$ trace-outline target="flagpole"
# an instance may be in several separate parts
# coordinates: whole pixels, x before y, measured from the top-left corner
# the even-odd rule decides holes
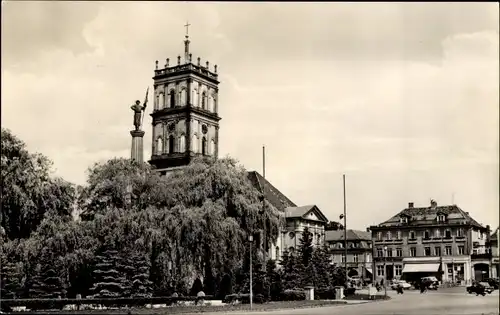
[[[348,284],[348,280],[347,261],[347,235],[346,216],[346,198],[345,179],[345,174],[343,174],[343,189],[344,209],[344,248],[345,254],[344,252],[345,257],[344,262],[345,272],[346,282],[345,284],[347,290]]]
[[[148,98],[149,86],[148,86],[145,98],[143,110],[144,113],[142,114],[141,121],[141,126],[143,126],[143,120],[145,115],[144,115],[147,104]]]

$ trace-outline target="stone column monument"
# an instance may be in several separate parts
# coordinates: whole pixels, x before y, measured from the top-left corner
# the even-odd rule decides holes
[[[146,105],[147,107],[147,95],[146,93],[146,99],[143,106],[138,99],[135,104],[130,107],[134,112],[134,118],[133,123],[135,127],[135,130],[130,131],[131,136],[132,136],[131,157],[132,160],[135,160],[140,163],[143,163],[143,137],[145,132],[141,130],[143,116],[144,116]]]

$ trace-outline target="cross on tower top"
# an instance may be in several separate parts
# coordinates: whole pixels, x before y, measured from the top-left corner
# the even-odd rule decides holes
[[[188,38],[189,34],[189,29],[188,29],[191,24],[190,25],[188,21],[185,26],[184,24],[185,28],[186,26],[186,38]]]

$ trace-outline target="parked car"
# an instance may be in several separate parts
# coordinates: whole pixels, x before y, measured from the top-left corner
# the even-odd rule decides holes
[[[422,277],[421,280],[421,284],[427,286],[427,289],[432,290],[437,290],[439,286],[439,282],[437,278],[433,276],[429,276],[431,277]]]
[[[401,287],[406,290],[411,288],[411,285],[404,280],[393,280],[391,284],[391,289],[396,290],[399,286],[403,286]]]
[[[499,279],[497,278],[490,278],[488,279],[487,279],[483,282],[487,282],[493,289],[498,290],[499,288]]]
[[[474,294],[474,293],[478,295],[480,294],[484,296],[486,293],[490,294],[495,290],[486,282],[474,282],[472,285],[467,287],[466,290],[469,294]]]

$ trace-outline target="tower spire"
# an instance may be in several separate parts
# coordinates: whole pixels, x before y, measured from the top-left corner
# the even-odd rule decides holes
[[[189,63],[191,62],[190,58],[189,47],[190,40],[189,42],[189,27],[191,24],[190,25],[188,21],[185,26],[186,28],[186,32],[185,39],[184,44],[185,42],[185,63]]]

